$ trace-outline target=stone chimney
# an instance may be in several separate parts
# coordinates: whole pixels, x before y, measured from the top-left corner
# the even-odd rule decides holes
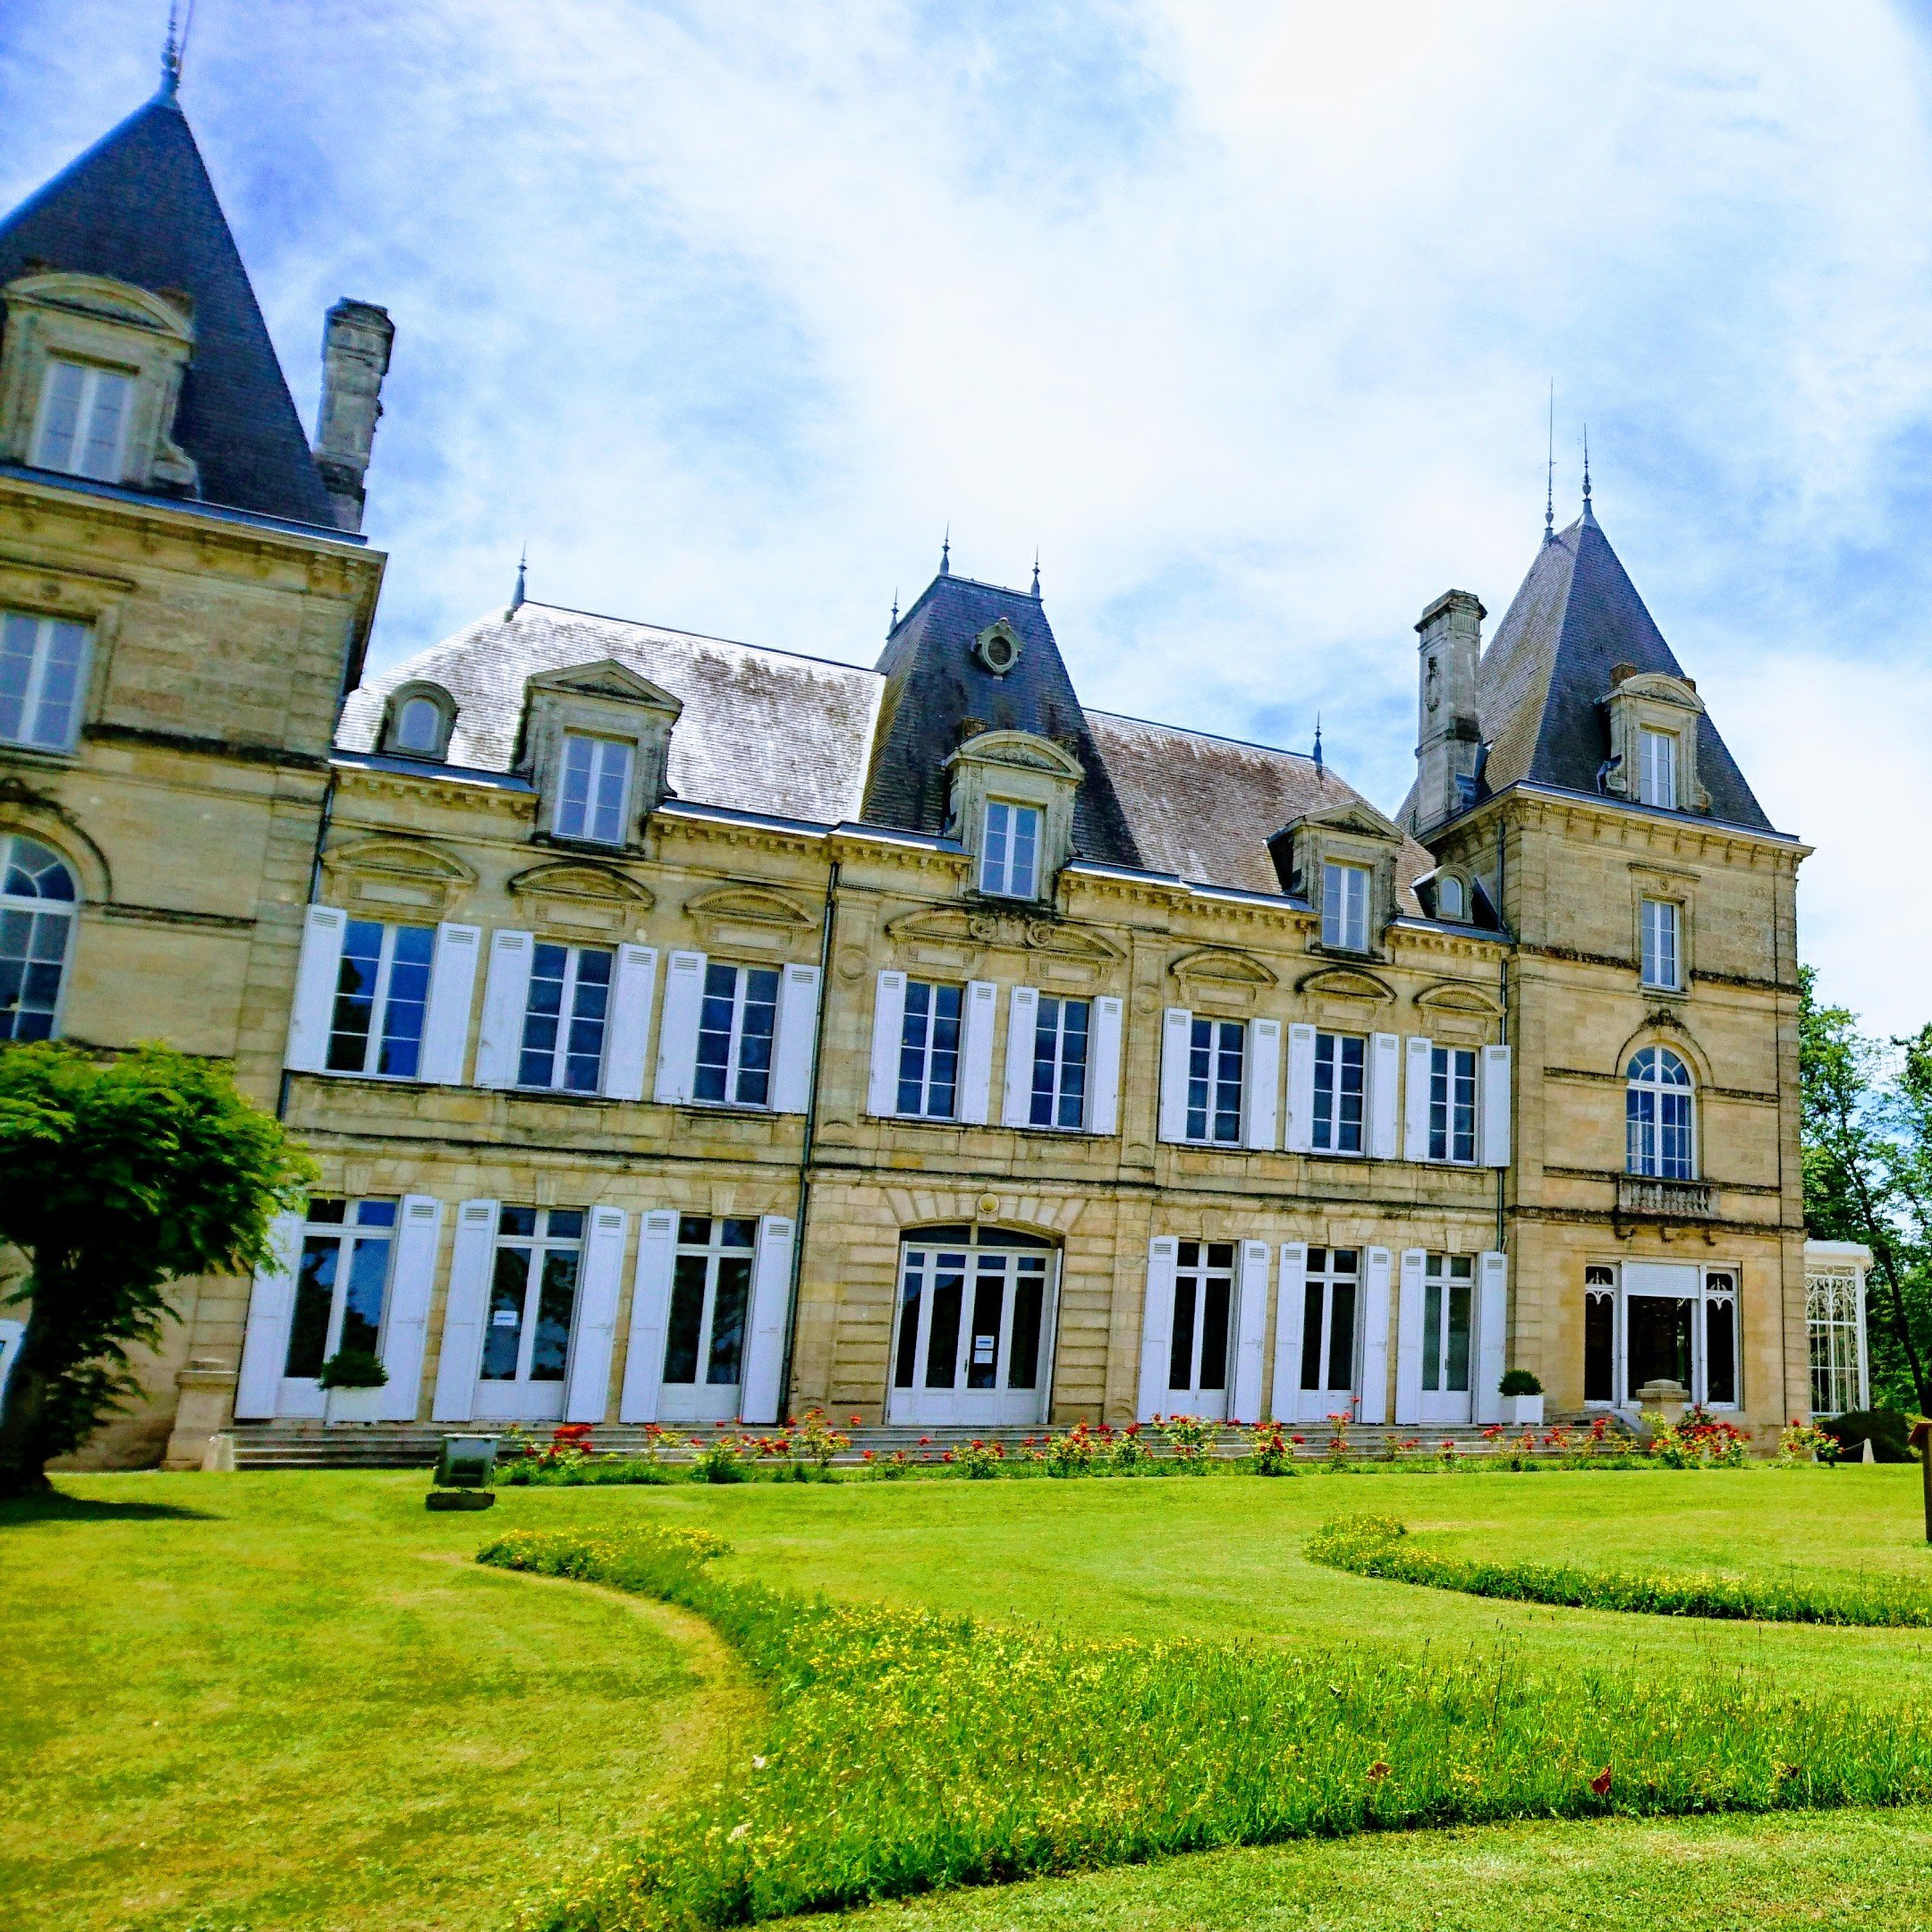
[[[1472,802],[1481,731],[1478,721],[1477,674],[1484,607],[1472,593],[1451,589],[1430,604],[1415,627],[1419,638],[1418,761],[1415,829],[1422,833],[1447,820]]]
[[[386,309],[344,297],[326,315],[323,348],[323,382],[314,456],[342,530],[360,530],[366,495],[364,482],[377,424],[381,413],[380,391],[389,363],[394,327]]]

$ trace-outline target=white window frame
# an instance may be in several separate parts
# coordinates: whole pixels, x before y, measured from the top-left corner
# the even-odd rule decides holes
[[[1640,976],[1643,986],[1662,990],[1682,990],[1682,908],[1676,901],[1645,896],[1640,902]]]
[[[1029,1124],[1033,1128],[1070,1132],[1085,1132],[1092,1105],[1093,1033],[1094,1007],[1090,1000],[1068,998],[1042,992],[1038,996],[1034,1026]],[[1070,1066],[1067,1053],[1069,1035],[1068,1014],[1076,1008],[1084,1015],[1084,1025],[1079,1031],[1082,1055],[1077,1065]],[[1060,1117],[1068,1092],[1070,1071],[1078,1076],[1075,1118],[1070,1122]],[[1047,1117],[1040,1118],[1043,1106]]]
[[[1696,1079],[1688,1063],[1665,1046],[1655,1046],[1639,1048],[1625,1067],[1626,1174],[1633,1177],[1674,1182],[1695,1182],[1699,1171]],[[1665,1173],[1664,1132],[1664,1103],[1666,1097],[1682,1099],[1685,1105],[1688,1157],[1682,1172]],[[1632,1094],[1648,1095],[1651,1101],[1649,1128],[1651,1145],[1648,1160],[1631,1140],[1632,1129],[1641,1131],[1644,1123],[1631,1117],[1630,1098]],[[1663,1071],[1665,1059],[1674,1063],[1683,1073],[1682,1082],[1665,1079]],[[1629,1072],[1646,1053],[1652,1055],[1649,1071],[1640,1076]]]
[[[776,1069],[778,1013],[783,989],[783,971],[779,968],[742,965],[708,960],[700,989],[697,1047],[693,1057],[692,1103],[704,1106],[745,1107],[770,1111]],[[732,1008],[724,1083],[726,1091],[723,1098],[702,1097],[697,1093],[698,1075],[705,1068],[701,1057],[704,1044],[703,1007],[708,999],[724,996],[710,990],[713,974],[733,974]],[[746,1068],[743,1063],[744,1026],[748,1004],[747,991],[751,973],[767,973],[773,980],[773,1026],[766,1069]],[[745,1098],[741,1090],[747,1078],[763,1071],[767,1089],[763,1098]]]
[[[1865,1292],[1861,1273],[1854,1267],[1811,1267],[1807,1269],[1807,1318],[1811,1411],[1814,1415],[1837,1415],[1869,1407],[1866,1343]]]
[[[28,1035],[27,1038],[59,1038],[81,902],[80,884],[72,867],[54,849],[23,835],[0,834],[0,910],[23,915],[27,918],[27,951],[22,959],[22,976],[29,963],[48,964],[33,959],[34,941],[43,921],[61,920],[64,935],[47,1035]],[[47,853],[66,877],[73,895],[66,901],[6,892],[5,886],[17,846],[30,845]],[[0,1045],[21,1038],[15,1031],[20,1008],[17,1002],[1,1015]],[[43,867],[35,877],[45,877],[47,869]]]
[[[1225,1419],[1232,1397],[1236,1363],[1241,1245],[1239,1241],[1181,1241],[1177,1243],[1174,1280],[1174,1305],[1171,1319],[1165,1389],[1170,1413],[1174,1396],[1189,1396],[1191,1413],[1209,1420]],[[1221,1385],[1217,1389],[1203,1385],[1200,1380],[1206,1329],[1206,1307],[1211,1284],[1225,1284],[1226,1304]],[[1193,1290],[1193,1307],[1187,1343],[1189,1381],[1183,1385],[1174,1382],[1174,1355],[1182,1340],[1180,1313],[1181,1292],[1184,1284]],[[1229,1258],[1224,1262],[1216,1258],[1217,1251]]]
[[[34,467],[115,485],[124,481],[129,421],[136,401],[137,378],[131,373],[57,356],[47,359],[36,423]],[[105,386],[111,383],[118,386],[122,402],[105,468],[80,466],[93,438],[94,422]],[[57,458],[50,445],[54,434],[53,408],[55,386],[66,369],[78,373],[80,390],[76,399],[74,426],[64,455]]]
[[[1037,899],[1041,843],[1046,817],[1041,807],[1018,801],[993,798],[985,802],[979,890],[987,894],[1023,900]],[[1018,852],[1019,835],[1023,827],[1027,833],[1027,859],[1022,870]]]
[[[345,923],[335,987],[330,999],[328,1037],[324,1048],[324,1072],[404,1081],[420,1080],[436,957],[437,928],[412,923],[351,919]],[[430,955],[423,964],[424,977],[420,1021],[415,1038],[415,1064],[409,1072],[391,1073],[379,1071],[378,1063],[388,1038],[389,1010],[397,944],[403,930],[427,934]],[[376,926],[381,934],[375,986],[370,999],[369,1023],[360,1066],[335,1064],[335,1040],[343,1030],[336,1024],[341,1001],[345,997],[344,979],[360,962],[349,954],[350,935],[357,926]]]
[[[1191,1145],[1238,1149],[1244,1146],[1245,1111],[1242,1105],[1245,1071],[1251,1046],[1246,1022],[1197,1014],[1191,1019],[1183,1139]],[[1234,1131],[1229,1136],[1215,1131],[1225,1110],[1222,1103],[1228,1089],[1233,1088]],[[1235,1070],[1227,1076],[1222,1063],[1230,1029],[1238,1043]],[[1202,1105],[1194,1103],[1197,1086],[1203,1087]],[[1204,1054],[1206,1073],[1196,1072]],[[1199,1132],[1194,1126],[1197,1116],[1203,1122]]]
[[[294,1324],[301,1288],[301,1267],[311,1244],[332,1243],[337,1250],[335,1273],[321,1358],[324,1366],[339,1352],[352,1282],[355,1249],[361,1241],[380,1242],[386,1250],[376,1341],[371,1351],[380,1361],[389,1326],[397,1250],[402,1231],[402,1208],[398,1198],[383,1196],[349,1198],[321,1196],[312,1198],[306,1207],[296,1251],[295,1276],[290,1301],[289,1332],[283,1343],[282,1381],[315,1379],[290,1376],[287,1360],[296,1340]],[[342,1199],[343,1217],[335,1222],[312,1218],[318,1199]],[[389,1208],[390,1219],[364,1224],[358,1218],[365,1208]]]
[[[906,979],[897,1054],[894,1104],[894,1114],[903,1118],[949,1121],[958,1119],[963,1055],[967,988],[955,983],[918,980]],[[935,1029],[949,1021],[936,1012],[942,996],[951,993],[958,1004],[950,1021],[953,1029],[951,1104],[941,1112],[931,1106],[935,1085],[934,1061],[940,1050],[934,1046]],[[909,1079],[917,1089],[918,1105],[909,1110],[905,1106],[905,1087]],[[915,1012],[915,988],[924,994],[926,1012]],[[908,1075],[909,1060],[914,1070]]]
[[[1480,1152],[1480,1055],[1477,1048],[1432,1044],[1430,1054],[1428,1114],[1428,1158],[1431,1162],[1462,1165],[1478,1165]],[[1455,1150],[1462,1133],[1458,1120],[1460,1106],[1455,1089],[1462,1084],[1463,1063],[1468,1069],[1467,1133],[1469,1151],[1466,1156]]]
[[[1325,946],[1360,953],[1368,951],[1368,907],[1372,881],[1371,868],[1350,861],[1329,860],[1324,863],[1322,913],[1322,942]]]
[[[628,814],[637,746],[630,741],[577,732],[565,732],[556,770],[557,794],[552,822],[554,835],[602,844],[621,845],[626,842]],[[572,777],[581,775],[585,787],[581,799],[572,798]],[[616,796],[614,805],[608,796],[614,762]],[[579,767],[580,748],[584,762]]]
[[[610,948],[538,941],[532,949],[530,971],[518,1036],[515,1086],[527,1092],[558,1092],[593,1095],[601,1091],[603,1069],[609,1041],[612,994],[617,959]],[[569,1059],[579,1056],[569,1050],[573,1028],[580,1024],[595,1024],[597,1030],[597,1075],[588,1086],[566,1085]],[[532,1003],[539,979],[538,960],[548,950],[564,953],[565,962],[559,1012],[555,1015],[538,1013]],[[555,1019],[557,1034],[549,1050],[550,1077],[541,1082],[524,1079],[525,1055],[545,1050],[527,1044],[531,1021]],[[579,991],[599,985],[594,979],[586,980],[581,973],[584,959],[595,955],[606,961],[602,1013],[580,1013],[576,1011]]]
[[[26,673],[22,689],[14,696],[21,708],[18,731],[0,730],[0,742],[54,752],[71,752],[76,746],[87,699],[91,649],[91,627],[72,621],[13,610],[0,610],[0,679],[4,677],[10,661],[17,665],[21,636],[30,638],[25,648]],[[47,730],[41,720],[48,707],[47,684],[55,662],[55,644],[72,641],[72,686],[59,732]]]
[[[493,1243],[483,1304],[483,1332],[477,1360],[478,1391],[553,1387],[556,1390],[556,1413],[561,1416],[571,1358],[583,1314],[585,1260],[589,1230],[589,1211],[582,1208],[539,1207],[527,1211],[534,1215],[534,1232],[529,1234],[510,1232],[504,1224],[514,1209],[507,1208],[500,1214]],[[555,1376],[536,1377],[534,1357],[541,1318],[545,1262],[552,1253],[571,1254],[575,1263],[571,1292],[571,1313],[565,1342],[565,1360]],[[513,1250],[526,1258],[515,1366],[509,1377],[490,1377],[486,1373],[490,1330],[496,1326],[494,1304],[499,1257]],[[580,1230],[575,1235],[554,1233],[551,1224],[557,1214],[577,1216]]]
[[[1678,805],[1678,761],[1682,752],[1678,733],[1640,724],[1638,733],[1639,766],[1638,801],[1647,806],[1673,809]]]
[[[1315,1151],[1353,1157],[1364,1155],[1368,1146],[1370,1043],[1367,1037],[1318,1030],[1315,1037],[1314,1068],[1310,1116],[1310,1145]],[[1361,1050],[1356,1098],[1355,1146],[1343,1146],[1341,1075],[1343,1072],[1343,1048],[1351,1041]],[[1321,1113],[1322,1077],[1326,1067],[1329,1074],[1330,1114],[1325,1123]]]

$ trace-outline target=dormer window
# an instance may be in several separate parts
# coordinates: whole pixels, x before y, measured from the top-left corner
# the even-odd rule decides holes
[[[1670,809],[1675,809],[1679,802],[1677,785],[1677,738],[1675,733],[1643,725],[1639,731],[1639,798],[1642,804]]]
[[[416,697],[406,700],[398,711],[395,733],[396,750],[432,756],[438,748],[442,722],[439,709],[430,699]]]
[[[1001,800],[987,801],[980,887],[986,894],[1030,900],[1037,896],[1038,862],[1042,814],[1038,808]]]
[[[440,761],[446,756],[455,716],[455,705],[449,694],[437,684],[424,682],[402,684],[388,693],[380,747],[391,754]]]
[[[1360,952],[1368,951],[1368,904],[1371,873],[1366,866],[1330,861],[1324,866],[1322,915],[1323,945],[1341,950]]]
[[[1436,914],[1438,919],[1453,922],[1462,922],[1467,919],[1466,892],[1462,880],[1454,875],[1444,873],[1438,876],[1436,884]]]
[[[640,827],[666,796],[671,732],[682,708],[680,700],[615,660],[605,660],[530,679],[518,767],[530,773],[544,802],[538,824],[552,837],[623,848],[640,835]]]
[[[46,368],[33,461],[40,468],[112,483],[121,483],[124,471],[124,438],[134,385],[128,374],[51,357]]]
[[[616,844],[624,843],[624,805],[629,791],[633,747],[626,742],[575,733],[565,733],[562,778],[555,825],[557,835]]]

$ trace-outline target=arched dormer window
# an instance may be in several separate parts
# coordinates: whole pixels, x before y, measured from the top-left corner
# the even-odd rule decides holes
[[[417,696],[408,699],[399,708],[395,736],[398,749],[417,752],[428,753],[436,750],[441,733],[442,718],[439,708],[428,697]]]
[[[55,1030],[64,970],[70,953],[79,894],[73,874],[53,850],[20,835],[0,835],[0,1041],[32,1041],[50,1038]]]
[[[402,685],[390,693],[386,708],[382,749],[392,754],[434,760],[445,758],[455,716],[453,701],[439,686],[429,684]]]
[[[1649,1046],[1634,1054],[1626,1070],[1626,1170],[1631,1175],[1669,1180],[1691,1180],[1696,1173],[1693,1084],[1684,1063],[1667,1048]]]

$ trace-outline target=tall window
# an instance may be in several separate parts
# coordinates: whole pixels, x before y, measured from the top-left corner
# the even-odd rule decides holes
[[[1704,1353],[1704,1401],[1711,1406],[1733,1407],[1737,1402],[1737,1340],[1738,1335],[1737,1276],[1729,1270],[1707,1269],[1704,1280],[1705,1349]]]
[[[608,950],[538,943],[535,947],[521,1042],[518,1078],[520,1086],[595,1093],[600,1083],[614,956]]]
[[[908,979],[905,990],[896,1110],[902,1114],[937,1119],[953,1119],[956,1107],[963,988]]]
[[[1330,861],[1324,866],[1322,919],[1324,945],[1360,952],[1368,950],[1368,911],[1370,874],[1367,867]]]
[[[8,611],[0,614],[0,741],[53,750],[71,750],[78,736],[89,638],[85,625]]]
[[[1674,809],[1678,802],[1676,763],[1678,742],[1675,733],[1640,726],[1639,733],[1639,796],[1640,803]]]
[[[1170,1343],[1169,1394],[1198,1397],[1224,1391],[1226,1387],[1230,1314],[1233,1301],[1234,1244],[1184,1241],[1178,1242],[1174,1311]]]
[[[1191,1027],[1187,1108],[1186,1136],[1189,1140],[1223,1144],[1239,1144],[1241,1131],[1241,1093],[1245,1042],[1244,1022],[1194,1018]]]
[[[1313,1106],[1313,1145],[1318,1150],[1357,1154],[1362,1152],[1365,1083],[1365,1038],[1319,1032],[1316,1036]]]
[[[1421,1388],[1428,1393],[1459,1394],[1470,1391],[1474,1267],[1471,1257],[1429,1253],[1426,1258],[1422,1335]]]
[[[1811,1378],[1811,1410],[1818,1415],[1837,1415],[1864,1408],[1862,1314],[1857,1275],[1852,1273],[1807,1272],[1808,1321]]]
[[[779,979],[776,970],[710,963],[707,967],[696,1067],[695,1098],[703,1101],[758,1106],[768,1106]]]
[[[1471,1048],[1435,1046],[1431,1054],[1429,1114],[1429,1159],[1438,1161],[1472,1164],[1476,1158],[1477,1112],[1477,1052]]]
[[[564,753],[554,829],[558,835],[617,844],[625,842],[625,816],[633,747],[625,741],[569,733],[564,737]]]
[[[1615,1351],[1616,1301],[1614,1271],[1609,1265],[1591,1264],[1585,1267],[1584,1395],[1587,1403],[1610,1404],[1615,1401]]]
[[[123,479],[125,426],[132,398],[132,378],[121,373],[54,358],[48,363],[42,394],[34,459],[37,467],[113,483]]]
[[[1690,1077],[1682,1060],[1668,1049],[1655,1046],[1640,1049],[1628,1064],[1626,1098],[1626,1169],[1631,1175],[1690,1181],[1695,1174],[1693,1094]]]
[[[1356,1308],[1359,1280],[1359,1250],[1310,1246],[1307,1252],[1300,1387],[1306,1392],[1352,1393],[1355,1378]]]
[[[347,924],[333,1010],[326,1064],[329,1070],[406,1079],[415,1078],[418,1071],[435,944],[435,928],[352,920]]]
[[[318,1377],[325,1363],[342,1351],[378,1355],[397,1208],[394,1199],[351,1201],[318,1198],[309,1199],[298,1268],[284,1376],[306,1380]]]
[[[565,1376],[577,1290],[583,1220],[582,1210],[505,1207],[501,1211],[479,1378],[487,1382],[561,1382]]]
[[[0,1042],[45,1040],[54,1034],[64,969],[68,958],[78,897],[73,877],[54,851],[23,836],[0,835]]]
[[[682,1216],[680,1221],[666,1334],[664,1382],[670,1385],[736,1385],[740,1381],[758,1230],[756,1218],[717,1218]]]
[[[1641,900],[1641,976],[1644,986],[1675,990],[1680,985],[1679,943],[1680,907],[1673,902],[1648,898]]]
[[[1084,1000],[1069,1000],[1041,995],[1038,1003],[1030,1119],[1034,1126],[1079,1130],[1084,1125],[1089,1032],[1090,1004]]]
[[[987,803],[980,886],[984,893],[1030,900],[1037,896],[1037,876],[1041,814],[1037,808],[995,800]]]

